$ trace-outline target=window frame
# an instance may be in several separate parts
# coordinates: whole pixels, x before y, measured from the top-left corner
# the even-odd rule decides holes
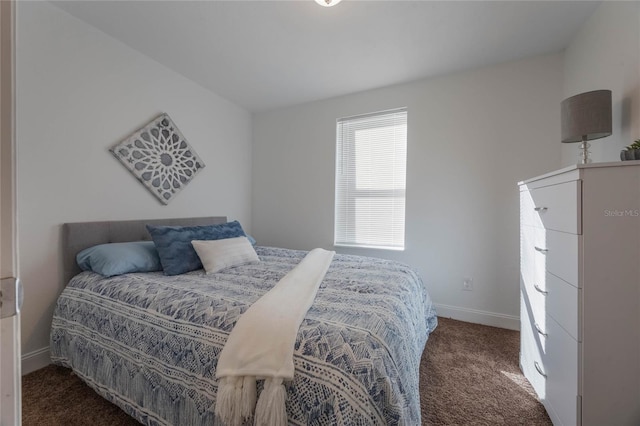
[[[387,110],[336,119],[336,153],[335,176],[334,235],[334,246],[341,247],[377,249],[400,251],[406,250],[406,173],[407,157],[406,151],[408,144],[408,111],[406,107]],[[340,195],[343,179],[340,175],[342,170],[355,170],[357,158],[355,154],[355,147],[351,146],[354,155],[345,155],[345,140],[356,142],[355,133],[345,139],[342,135],[345,131],[341,128],[342,123],[365,119],[369,117],[376,118],[393,115],[394,114],[404,114],[405,135],[404,144],[405,152],[404,185],[402,189],[356,189],[357,173],[353,173],[352,179],[348,179],[347,193],[353,196],[347,197],[343,195],[350,207],[346,208],[347,214],[341,211]],[[355,237],[350,242],[348,238],[338,238],[339,224],[339,215],[342,216],[343,222],[349,224],[353,230],[356,226],[356,211],[355,204],[358,198],[366,198],[387,199],[402,198],[403,202],[402,233],[402,246],[382,244],[359,243]],[[354,133],[358,130],[381,128],[380,124],[372,121],[349,130]],[[345,237],[349,233],[344,231],[341,237]],[[349,162],[345,168],[345,161]]]

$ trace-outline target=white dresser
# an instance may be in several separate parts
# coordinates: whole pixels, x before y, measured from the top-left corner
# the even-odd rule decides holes
[[[555,425],[591,425],[595,426],[640,425],[640,161],[630,161],[573,166],[519,183],[520,192],[521,308],[521,369],[536,391]]]

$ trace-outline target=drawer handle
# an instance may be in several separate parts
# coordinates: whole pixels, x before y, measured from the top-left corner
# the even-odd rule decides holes
[[[547,253],[548,251],[548,249],[537,247],[539,246],[534,246],[535,250],[541,253]]]
[[[540,293],[544,295],[547,295],[548,293],[548,291],[543,290],[536,284],[534,284],[534,286],[535,290],[536,290]]]
[[[534,210],[538,212],[543,212],[547,210],[547,207],[535,207]]]
[[[536,329],[539,334],[545,337],[547,337],[547,333],[543,332],[539,325],[536,323],[534,323],[534,325]]]
[[[534,361],[534,365],[539,374],[545,378],[547,378],[547,376],[543,371],[537,361]]]

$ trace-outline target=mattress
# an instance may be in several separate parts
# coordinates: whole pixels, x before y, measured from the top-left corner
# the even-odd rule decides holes
[[[209,276],[201,270],[175,276],[166,276],[161,273],[135,273],[106,278],[92,272],[82,272],[71,280],[57,301],[51,330],[51,358],[53,363],[68,367],[97,392],[143,424],[152,425],[213,425],[217,386],[215,376],[217,359],[231,330],[241,314],[302,260],[307,252],[268,247],[255,247],[261,262],[227,269]],[[294,425],[416,425],[421,423],[418,375],[421,355],[429,335],[437,325],[437,319],[425,286],[416,272],[404,264],[389,260],[337,254],[334,259],[298,332],[294,353],[295,376],[293,381],[286,383],[288,422]]]

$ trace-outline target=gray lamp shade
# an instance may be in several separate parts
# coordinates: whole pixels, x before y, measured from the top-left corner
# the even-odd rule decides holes
[[[611,135],[612,131],[612,96],[610,90],[597,90],[573,96],[562,101],[561,106],[561,142],[565,143],[578,142],[602,138]]]

